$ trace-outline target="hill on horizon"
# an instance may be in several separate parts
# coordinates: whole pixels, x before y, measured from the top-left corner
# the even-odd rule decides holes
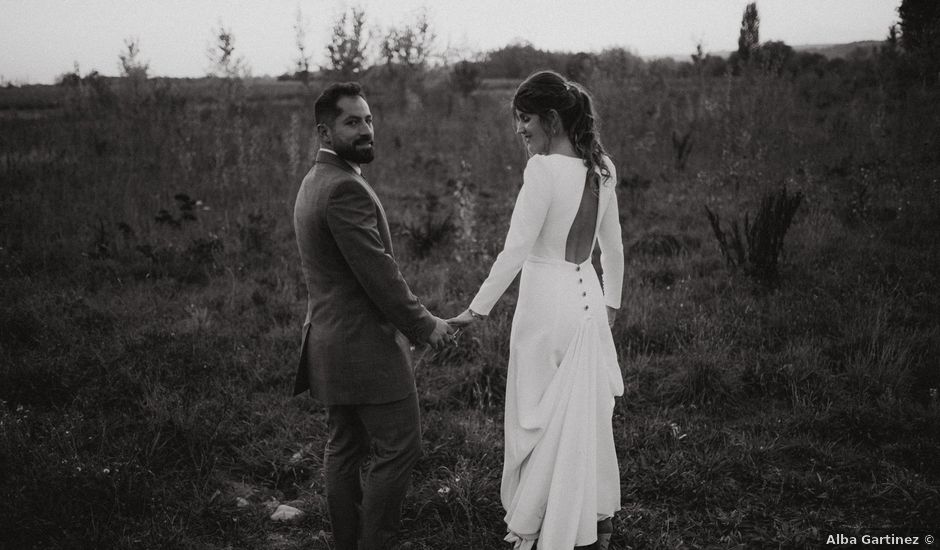
[[[845,43],[829,44],[816,44],[790,45],[796,52],[817,53],[822,55],[830,59],[840,58],[844,59],[857,50],[869,51],[880,47],[884,44],[885,40],[868,40]],[[644,59],[649,60],[659,58],[671,58],[677,61],[689,61],[691,53],[687,54],[676,54],[656,56],[642,56]],[[707,51],[706,54],[722,57],[727,59],[734,50],[720,50],[718,51]]]

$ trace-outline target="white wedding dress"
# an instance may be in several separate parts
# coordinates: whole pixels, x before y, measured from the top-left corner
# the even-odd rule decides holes
[[[512,323],[505,409],[505,460],[500,493],[511,543],[518,549],[530,549],[538,538],[538,550],[570,550],[577,545],[588,545],[597,541],[596,523],[620,509],[620,478],[611,425],[614,397],[623,394],[623,382],[604,306],[620,308],[624,261],[615,185],[616,175],[612,163],[606,159],[612,178],[603,179],[598,193],[585,193],[586,168],[581,159],[556,154],[534,156],[528,161],[504,246],[469,309],[487,315],[521,268],[518,302]],[[576,224],[591,223],[591,219],[579,219],[582,200],[598,200],[591,250],[596,242],[600,247],[604,281],[603,292],[589,254],[575,263],[565,259],[569,233]]]

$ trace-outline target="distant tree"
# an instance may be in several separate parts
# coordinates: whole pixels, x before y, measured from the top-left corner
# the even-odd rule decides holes
[[[435,47],[435,57],[445,66],[452,67],[461,61],[478,62],[482,60],[484,56],[480,53],[465,40],[461,42],[455,43],[450,41],[445,45],[441,47]]]
[[[759,25],[760,21],[757,9],[756,2],[747,3],[742,19],[738,42],[738,48],[737,52],[739,60],[743,63],[747,63],[751,59],[752,53],[756,51],[759,45]]]
[[[647,69],[650,75],[656,77],[662,84],[666,78],[675,76],[680,72],[681,64],[674,59],[667,57],[652,59],[647,65]]]
[[[645,70],[645,62],[638,56],[630,52],[623,48],[616,47],[606,49],[600,52],[596,57],[597,68],[600,73],[606,77],[619,80],[640,74]]]
[[[73,64],[73,71],[71,72],[64,73],[58,76],[55,81],[57,85],[68,88],[76,88],[82,85],[82,80],[79,63],[76,60]]]
[[[149,64],[140,60],[139,38],[128,38],[124,40],[125,49],[119,55],[121,75],[134,80],[146,80],[149,68]]]
[[[700,76],[716,77],[725,75],[727,70],[727,61],[722,57],[704,53],[701,42],[696,45],[696,52],[691,55],[692,65]]]
[[[308,84],[310,75],[310,64],[311,56],[306,49],[306,21],[299,6],[298,7],[295,16],[294,30],[295,46],[297,49],[297,57],[295,60],[295,68],[294,77],[305,84]]]
[[[484,66],[484,76],[492,78],[524,78],[540,62],[541,52],[528,43],[518,42],[501,48],[488,53]]]
[[[704,60],[703,65],[703,71],[706,76],[713,77],[718,77],[725,76],[728,72],[728,64],[725,57],[708,54]]]
[[[81,85],[82,80],[80,75],[74,72],[68,72],[60,75],[56,78],[56,84],[63,87],[69,88],[73,88],[77,87]]]
[[[71,107],[80,109],[91,108],[108,108],[114,105],[116,98],[106,77],[102,76],[96,69],[81,77],[79,64],[74,62],[74,71],[57,76],[56,84],[69,89],[66,100]]]
[[[779,75],[786,73],[792,73],[796,71],[795,58],[795,52],[792,47],[781,41],[770,41],[759,46],[752,54],[752,59],[759,64],[762,70],[768,73]]]
[[[910,80],[911,75],[910,66],[903,57],[900,42],[900,36],[899,27],[896,23],[889,27],[888,35],[881,46],[875,53],[875,58],[880,80],[885,83],[889,83],[893,86],[899,84],[906,80]]]
[[[885,48],[894,51],[899,47],[899,32],[897,24],[892,24],[889,28],[889,32],[885,42]]]
[[[583,52],[579,52],[567,60],[565,66],[565,74],[570,79],[580,83],[587,83],[593,74],[596,66],[596,61],[593,55]]]
[[[549,69],[561,72],[565,72],[567,60],[571,57],[571,54],[563,54],[535,49],[530,42],[518,41],[488,53],[482,69],[483,76],[489,78],[504,78],[521,79],[538,69]]]
[[[905,53],[909,55],[912,63],[918,72],[921,79],[926,82],[936,82],[940,74],[940,0],[903,0],[898,10],[900,18],[900,43]]]
[[[424,70],[431,58],[436,36],[431,28],[426,11],[420,11],[413,22],[403,24],[397,27],[391,27],[387,30],[380,46],[381,51],[388,67],[394,72],[400,68],[404,68],[408,73],[413,74]]]
[[[327,47],[329,55],[330,69],[337,77],[344,79],[350,79],[363,70],[366,56],[368,38],[365,32],[366,15],[364,9],[355,7],[348,12],[345,12],[338,18],[333,26],[331,40]]]
[[[220,22],[217,28],[212,30],[214,42],[208,46],[206,54],[210,64],[208,75],[234,79],[239,79],[248,75],[249,70],[243,57],[235,55],[235,38],[233,33]]]
[[[822,77],[826,71],[827,59],[824,55],[819,53],[801,52],[796,53],[793,63],[797,66],[797,71],[801,74],[814,74],[818,77]]]
[[[467,60],[463,60],[456,63],[453,67],[451,77],[451,81],[454,88],[464,97],[468,96],[479,87],[481,81],[480,76],[480,70],[478,64]]]
[[[693,64],[697,66],[701,64],[704,60],[705,56],[701,41],[696,44],[696,51],[691,57]]]

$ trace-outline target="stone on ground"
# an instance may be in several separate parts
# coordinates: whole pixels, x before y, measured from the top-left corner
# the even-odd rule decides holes
[[[274,513],[271,515],[270,519],[274,521],[290,521],[297,520],[303,517],[304,512],[294,507],[281,504],[283,505],[278,506]]]

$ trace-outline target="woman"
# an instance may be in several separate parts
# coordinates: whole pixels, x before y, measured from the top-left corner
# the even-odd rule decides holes
[[[611,420],[615,397],[623,394],[623,384],[610,329],[620,304],[624,261],[615,187],[616,173],[600,142],[591,97],[582,87],[551,71],[534,73],[519,86],[513,99],[516,133],[522,136],[530,156],[503,249],[468,309],[448,322],[454,326],[464,327],[486,316],[521,268],[522,274],[511,332],[505,415],[505,456],[501,493],[510,540],[516,549],[569,550],[576,546],[607,547],[612,527],[610,519],[620,507],[619,472],[613,439]],[[595,241],[600,247],[604,279],[603,291],[591,261]]]

